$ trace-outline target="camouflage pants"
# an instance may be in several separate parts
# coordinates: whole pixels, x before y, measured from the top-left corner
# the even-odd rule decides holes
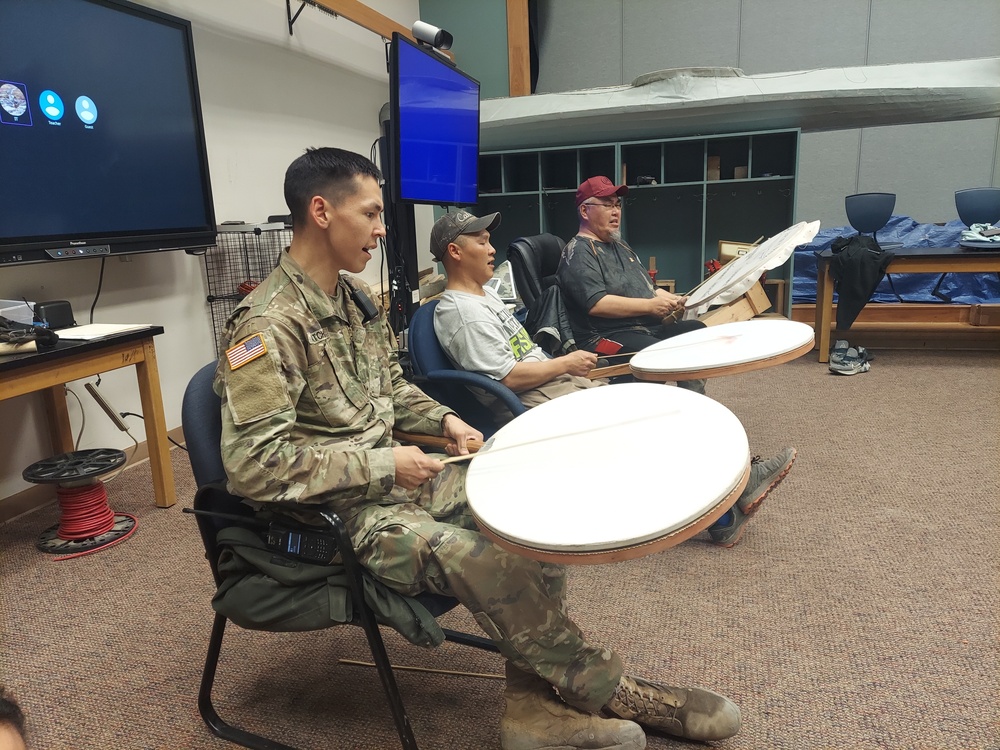
[[[425,591],[454,597],[470,610],[479,625],[496,644],[502,655],[522,670],[537,674],[556,687],[565,701],[585,711],[596,712],[610,699],[622,673],[620,658],[608,649],[588,643],[577,625],[567,616],[564,597],[565,575],[561,566],[539,563],[501,549],[477,531],[465,499],[465,466],[448,465],[434,480],[411,492],[395,487],[388,499],[398,504],[367,506],[347,521],[361,563],[378,579],[398,592],[411,596]]]

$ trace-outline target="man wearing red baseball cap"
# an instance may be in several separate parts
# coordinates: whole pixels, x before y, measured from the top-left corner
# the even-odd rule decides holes
[[[683,308],[685,298],[655,287],[638,256],[621,238],[620,228],[623,200],[629,189],[626,185],[616,185],[606,176],[594,176],[583,182],[575,194],[580,229],[564,248],[557,272],[557,277],[577,345],[594,352],[603,338],[621,344],[621,353],[636,352],[660,340],[704,327],[700,321],[674,321]],[[682,381],[679,385],[704,394],[704,380]]]

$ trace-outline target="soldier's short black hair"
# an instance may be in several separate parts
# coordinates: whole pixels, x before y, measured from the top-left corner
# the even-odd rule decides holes
[[[309,148],[286,169],[284,184],[284,197],[292,217],[293,227],[304,227],[309,203],[314,196],[320,195],[335,204],[354,191],[354,178],[358,176],[369,176],[381,182],[382,174],[371,160],[359,154],[334,147]]]
[[[6,725],[14,728],[20,736],[24,739],[25,733],[25,718],[22,710],[12,695],[4,688],[0,685],[0,725]]]

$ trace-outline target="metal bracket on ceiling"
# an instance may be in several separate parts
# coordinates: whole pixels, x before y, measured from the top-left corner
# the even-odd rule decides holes
[[[335,18],[339,17],[337,13],[311,0],[299,0],[300,4],[293,16],[291,8],[291,0],[286,0],[286,11],[289,36],[293,35],[293,26],[304,8],[308,5],[316,8],[320,11]]]

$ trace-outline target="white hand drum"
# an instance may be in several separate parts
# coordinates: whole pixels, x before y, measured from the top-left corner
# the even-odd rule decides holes
[[[672,381],[714,377],[743,373],[788,362],[810,351],[814,344],[813,327],[803,323],[776,318],[732,322],[704,328],[663,340],[647,347],[634,355],[629,362],[631,372],[638,379],[652,381]]]
[[[551,400],[514,419],[495,434],[489,450],[480,451],[471,462],[467,478],[468,503],[483,533],[504,548],[541,561],[576,564],[612,562],[636,558],[676,545],[711,525],[733,504],[748,480],[749,448],[745,431],[736,416],[719,402],[683,389],[643,383],[628,383],[584,390]]]

